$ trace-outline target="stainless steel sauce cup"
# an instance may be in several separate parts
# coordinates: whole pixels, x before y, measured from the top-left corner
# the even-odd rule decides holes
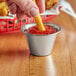
[[[22,25],[21,31],[26,35],[29,47],[30,51],[31,54],[34,55],[39,56],[43,56],[50,55],[52,51],[53,46],[56,38],[56,35],[60,32],[61,28],[61,27],[55,24],[49,23],[43,23],[47,26],[48,25],[53,27],[53,28],[57,29],[57,32],[52,34],[46,35],[36,35],[30,34],[26,31],[24,30],[29,30],[27,29],[33,26],[36,26],[36,23],[30,23],[32,24],[27,24],[23,26]]]

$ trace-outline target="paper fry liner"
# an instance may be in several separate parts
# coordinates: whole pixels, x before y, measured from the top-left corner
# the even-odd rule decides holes
[[[59,0],[59,2],[49,10],[47,10],[42,14],[40,15],[59,15],[60,13],[60,11],[62,11],[68,14],[74,18],[76,19],[76,14],[69,2],[68,2],[65,0]]]

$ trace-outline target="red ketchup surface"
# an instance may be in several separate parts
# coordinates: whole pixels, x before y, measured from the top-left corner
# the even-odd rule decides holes
[[[52,34],[57,32],[57,30],[51,26],[47,26],[49,25],[45,26],[44,26],[46,30],[44,31],[42,31],[38,30],[37,26],[30,27],[27,31],[29,33],[35,35],[45,35]],[[26,31],[26,30],[25,29],[25,31]]]

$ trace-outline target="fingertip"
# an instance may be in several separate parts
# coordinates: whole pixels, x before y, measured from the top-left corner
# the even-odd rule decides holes
[[[22,10],[18,8],[16,15],[17,19],[20,19],[18,20],[23,19],[23,18],[25,14],[23,10],[22,12]]]
[[[23,19],[24,15],[25,14],[19,15],[21,14],[17,13],[16,16],[18,20],[19,20]]]

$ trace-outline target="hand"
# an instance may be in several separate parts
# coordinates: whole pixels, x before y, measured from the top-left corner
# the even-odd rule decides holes
[[[38,14],[39,10],[35,3],[31,0],[5,0],[10,10],[11,15],[12,14],[16,14],[18,19],[24,18],[23,17],[25,14],[29,16],[36,16]]]

